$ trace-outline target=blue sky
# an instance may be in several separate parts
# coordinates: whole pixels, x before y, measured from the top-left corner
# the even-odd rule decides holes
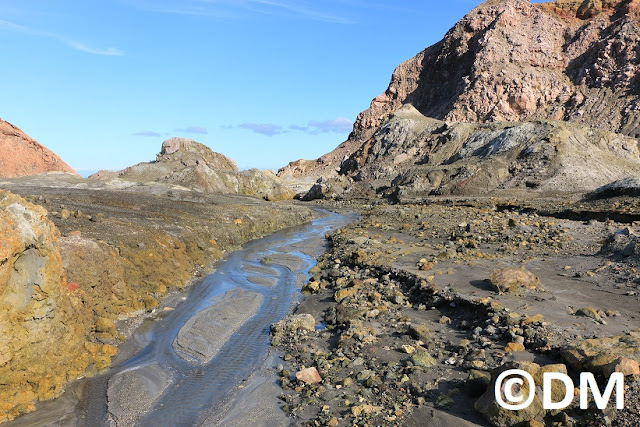
[[[395,66],[442,38],[445,32],[480,1],[451,0],[447,2],[360,0],[115,0],[70,1],[24,0],[20,2],[0,0],[0,43],[4,59],[0,74],[3,85],[3,101],[0,116],[56,152],[76,170],[120,169],[139,162],[153,160],[163,140],[172,136],[191,137],[234,159],[241,168],[278,168],[295,159],[319,157],[346,139],[357,114],[367,108],[372,98],[385,90]]]

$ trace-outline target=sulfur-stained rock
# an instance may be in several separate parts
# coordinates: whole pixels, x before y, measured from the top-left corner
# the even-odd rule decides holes
[[[520,410],[514,411],[503,408],[497,403],[494,390],[497,377],[503,372],[509,369],[521,369],[535,376],[540,369],[540,365],[529,362],[514,362],[502,366],[492,371],[491,376],[491,381],[486,391],[478,400],[475,404],[475,409],[482,414],[485,419],[495,426],[506,427],[533,420],[541,420],[545,412],[542,406],[541,396],[535,395],[531,404],[526,408]],[[514,395],[520,393],[526,398],[530,392],[529,383],[525,380],[522,387],[519,391],[513,390]]]
[[[506,344],[505,351],[512,353],[519,352],[523,352],[525,348],[523,344],[514,342],[513,342]]]
[[[637,362],[640,358],[640,330],[635,330],[626,334],[618,336],[589,339],[573,343],[562,348],[561,353],[564,360],[576,371],[583,371],[587,370],[596,373],[602,373],[607,365],[610,365],[620,358],[631,359]]]
[[[81,303],[76,295],[68,288],[58,243],[59,233],[53,224],[47,218],[47,212],[42,208],[6,191],[0,191],[0,303],[3,307],[0,313],[0,400],[3,404],[0,413],[0,421],[13,418],[18,414],[31,410],[35,399],[49,399],[61,394],[63,383],[83,373],[92,360],[92,355],[85,346],[86,336],[92,322],[92,315]]]

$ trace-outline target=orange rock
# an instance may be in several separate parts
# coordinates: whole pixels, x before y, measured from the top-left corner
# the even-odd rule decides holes
[[[297,372],[295,377],[300,381],[306,384],[316,384],[321,382],[322,380],[316,368],[314,367],[310,367]]]
[[[640,367],[637,361],[631,359],[620,357],[609,364],[603,367],[603,372],[605,376],[609,376],[615,372],[622,372],[625,376],[636,375],[640,375]]]

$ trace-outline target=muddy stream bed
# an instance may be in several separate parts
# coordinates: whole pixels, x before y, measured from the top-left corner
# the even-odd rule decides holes
[[[215,266],[216,270],[186,292],[167,298],[154,317],[147,319],[120,348],[120,352],[107,374],[79,380],[69,386],[64,395],[53,401],[40,403],[35,411],[7,424],[11,426],[99,426],[281,425],[288,425],[288,420],[279,407],[275,368],[279,358],[270,348],[269,327],[289,313],[299,300],[299,290],[309,278],[308,270],[316,264],[315,260],[325,249],[325,234],[354,220],[356,216],[331,213],[307,225],[288,229],[249,243],[242,249],[227,256]]]

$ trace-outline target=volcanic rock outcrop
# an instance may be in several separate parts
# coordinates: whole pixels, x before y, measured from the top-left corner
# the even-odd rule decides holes
[[[447,122],[425,117],[410,105],[405,105],[392,115],[368,141],[342,163],[340,179],[331,179],[315,184],[307,198],[324,197],[374,197],[378,191],[402,200],[429,195],[477,195],[506,190],[515,191],[522,190],[548,193],[569,192],[585,192],[626,176],[640,174],[640,153],[636,139],[604,130],[587,128],[570,122],[556,121],[473,123]]]
[[[91,363],[101,363],[104,351],[110,349],[96,344],[92,355],[85,346],[85,339],[91,325],[91,313],[84,307],[80,298],[74,294],[74,287],[66,281],[58,241],[59,234],[52,222],[48,220],[46,210],[6,191],[0,191],[0,418],[0,422],[33,409],[33,400],[38,399],[44,400],[54,398],[62,392],[62,384],[83,374]]]
[[[540,126],[535,121],[555,121],[570,122],[565,129],[571,131],[588,127],[635,138],[640,135],[640,96],[638,76],[640,37],[640,24],[637,18],[640,3],[636,0],[600,1],[561,0],[554,2],[535,4],[525,0],[490,0],[477,7],[453,27],[442,40],[397,67],[387,90],[372,101],[370,108],[359,114],[348,140],[329,153],[314,161],[296,161],[278,171],[281,177],[309,176],[330,178],[345,174],[344,160],[376,143],[371,141],[392,113],[404,105],[412,105],[421,115],[445,122],[450,126],[456,122],[496,123],[496,128],[488,127],[489,133],[506,123],[530,122],[532,143],[540,143]],[[586,186],[593,190],[597,185],[593,183]]]
[[[224,155],[214,152],[206,146],[193,140],[180,138],[171,138],[163,143],[161,152],[157,155],[155,161],[142,163],[129,167],[117,173],[107,173],[102,171],[92,176],[93,179],[109,179],[118,178],[126,181],[145,182],[158,182],[186,187],[208,193],[237,194],[261,197],[267,200],[276,200],[289,199],[294,195],[281,184],[278,178],[272,172],[255,169],[244,171],[239,171],[235,163]]]
[[[60,159],[57,155],[28,136],[17,127],[7,122],[0,119],[0,178],[7,178],[32,175],[47,172],[57,171],[70,173],[76,175],[75,171]]]

